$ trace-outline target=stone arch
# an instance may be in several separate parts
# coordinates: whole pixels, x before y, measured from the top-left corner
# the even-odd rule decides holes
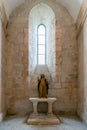
[[[35,71],[36,73],[36,75],[39,76],[43,69],[43,72],[47,77],[50,81],[50,78],[48,77],[52,77],[52,73],[55,72],[55,52],[54,54],[55,50],[55,15],[53,11],[48,5],[43,3],[40,3],[36,5],[31,9],[29,16],[29,45],[28,43],[29,47],[29,60],[28,58],[29,64],[29,73],[30,77],[34,78],[33,75],[35,75]],[[42,66],[38,66],[37,63],[37,29],[38,25],[41,25],[39,24],[44,24],[46,27],[46,65]],[[44,68],[47,67],[47,69]]]

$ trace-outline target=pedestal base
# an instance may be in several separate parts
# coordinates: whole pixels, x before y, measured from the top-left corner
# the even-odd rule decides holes
[[[31,125],[55,125],[60,123],[60,120],[53,114],[40,114],[34,115],[36,114],[31,114],[28,120],[27,121],[28,124]]]

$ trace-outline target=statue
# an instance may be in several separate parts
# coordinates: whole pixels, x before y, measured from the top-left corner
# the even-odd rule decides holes
[[[41,78],[39,79],[38,80],[38,88],[39,98],[47,98],[48,96],[48,87],[49,89],[48,85],[48,81],[46,79],[44,74],[41,74]]]

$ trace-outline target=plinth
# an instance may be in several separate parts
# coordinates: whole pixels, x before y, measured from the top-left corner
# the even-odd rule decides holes
[[[43,125],[43,124],[46,125],[59,124],[60,122],[60,121],[52,112],[52,105],[55,100],[56,102],[56,98],[29,98],[29,99],[33,104],[33,113],[32,113],[27,121],[28,124],[33,125],[40,125],[38,124]],[[39,114],[37,111],[37,106],[38,102],[47,102],[48,104],[48,113],[46,114]]]

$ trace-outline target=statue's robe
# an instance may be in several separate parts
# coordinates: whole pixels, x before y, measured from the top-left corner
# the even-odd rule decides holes
[[[48,94],[48,83],[44,77],[43,77],[39,80],[38,84],[38,88],[39,96],[41,98],[47,98]]]

